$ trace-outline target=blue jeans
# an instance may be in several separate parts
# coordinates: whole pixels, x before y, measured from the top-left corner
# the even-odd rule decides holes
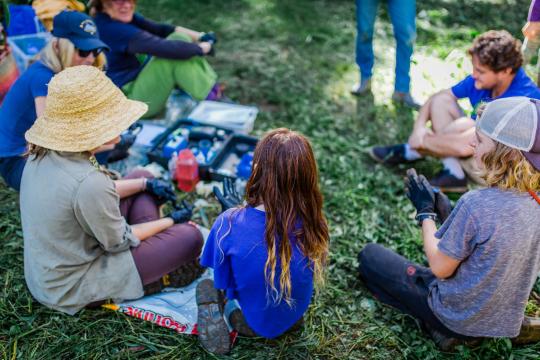
[[[0,174],[3,178],[7,184],[9,186],[17,191],[20,191],[20,186],[23,170],[26,162],[26,158],[19,156],[15,156],[9,157],[0,158]]]
[[[394,35],[396,42],[396,68],[395,91],[404,92],[408,92],[410,87],[410,61],[413,51],[413,46],[416,36],[416,26],[415,22],[416,12],[416,0],[387,0],[388,10],[393,27]],[[359,67],[362,79],[369,79],[372,75],[372,70],[374,63],[373,42],[373,33],[375,20],[379,3],[379,0],[356,0],[357,24],[356,61]]]

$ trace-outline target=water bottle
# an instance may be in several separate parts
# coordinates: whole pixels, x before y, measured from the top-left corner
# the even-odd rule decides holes
[[[194,189],[199,180],[198,164],[196,159],[193,153],[190,149],[183,149],[178,155],[175,176],[177,183],[179,189],[185,192],[189,192]]]

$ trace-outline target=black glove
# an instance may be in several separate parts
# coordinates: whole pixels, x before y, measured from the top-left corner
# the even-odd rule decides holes
[[[423,175],[418,176],[415,169],[407,169],[407,178],[405,179],[406,193],[407,196],[411,201],[417,211],[416,220],[422,220],[422,217],[430,215],[434,217],[436,216],[434,211],[435,205],[435,196],[431,186],[427,180]]]
[[[217,42],[217,38],[214,32],[207,32],[209,33],[205,33],[199,38],[199,42],[207,42],[211,44],[211,48],[209,52],[205,55],[211,56],[215,56],[215,45]]]
[[[175,210],[170,214],[169,213],[168,217],[172,218],[175,224],[184,223],[190,221],[190,220],[192,216],[193,206],[188,203],[184,200],[182,203],[183,207],[181,207],[175,206]]]
[[[435,195],[435,212],[441,224],[447,219],[450,214],[452,210],[452,206],[450,201],[448,197],[441,191],[437,188],[432,188]]]
[[[200,42],[209,42],[213,44],[217,43],[217,37],[215,33],[213,32],[208,32],[201,35],[201,37],[199,39]]]
[[[242,200],[238,193],[237,194],[236,188],[232,179],[227,176],[223,181],[223,194],[218,187],[214,186],[213,189],[214,194],[220,203],[222,207],[222,212],[239,205],[242,203]]]
[[[127,132],[120,135],[120,142],[115,145],[115,150],[127,152],[127,151],[134,143],[136,139],[137,135],[134,134],[130,132]]]
[[[171,184],[159,179],[148,179],[146,183],[146,191],[151,194],[155,196],[160,204],[170,201],[175,202],[176,200],[176,195],[173,188]]]

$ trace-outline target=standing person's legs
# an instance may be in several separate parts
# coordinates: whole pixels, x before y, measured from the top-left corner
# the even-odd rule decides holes
[[[167,99],[174,88],[177,87],[183,90],[195,99],[200,100],[204,100],[213,88],[217,79],[217,75],[204,57],[197,56],[184,60],[174,60],[154,57],[143,69],[139,74],[135,80],[125,85],[122,89],[130,99],[142,101],[148,103],[148,110],[144,117],[151,117],[157,115],[164,109]],[[186,34],[174,33],[167,38],[175,40],[192,41]]]
[[[410,0],[404,1],[402,0],[388,0],[388,9],[393,28],[396,45],[395,91],[407,93],[410,87],[410,63],[413,52],[413,47],[416,37],[416,25],[415,21],[416,15],[416,0]]]
[[[373,42],[373,38],[374,24],[377,13],[379,0],[356,0],[357,31],[356,48],[356,62],[359,66],[362,82],[371,78],[374,63]]]
[[[417,318],[424,324],[450,337],[462,338],[464,337],[446,328],[434,314],[428,304],[429,285],[435,278],[430,269],[411,262],[396,253],[377,244],[367,244],[358,256],[359,262],[359,272],[367,287],[380,301],[396,308]]]
[[[22,175],[26,161],[26,158],[19,156],[0,158],[0,174],[3,178],[7,185],[16,190],[16,191],[20,191],[20,186]]]

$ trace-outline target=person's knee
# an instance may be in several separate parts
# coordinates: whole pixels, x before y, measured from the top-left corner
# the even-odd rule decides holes
[[[412,48],[415,42],[417,35],[414,27],[409,25],[410,26],[406,26],[401,29],[397,30],[395,30],[395,38],[398,43],[401,43],[410,48]]]
[[[193,255],[192,257],[196,258],[200,255],[204,242],[203,236],[199,229],[195,226],[190,224],[179,224],[174,226],[178,229],[176,229],[180,235],[181,239],[179,239],[184,247],[185,246],[188,250],[187,252]]]
[[[172,40],[179,40],[187,42],[193,42],[192,38],[188,35],[183,33],[175,32],[174,32],[167,36],[167,39]]]
[[[382,245],[373,243],[369,243],[359,252],[358,257],[359,266],[358,271],[361,273],[370,268],[372,263],[377,259],[381,251]]]

